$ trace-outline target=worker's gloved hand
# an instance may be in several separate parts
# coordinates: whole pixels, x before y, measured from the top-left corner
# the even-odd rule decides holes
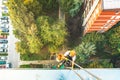
[[[69,59],[65,57],[65,60],[69,60]]]
[[[60,66],[61,65],[57,65],[58,69]]]

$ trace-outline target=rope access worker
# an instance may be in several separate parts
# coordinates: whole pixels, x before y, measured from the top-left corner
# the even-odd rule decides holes
[[[61,54],[61,53],[57,55],[56,60],[59,62],[58,67],[59,67],[64,64],[64,65],[68,67],[72,66],[72,70],[74,67],[74,62],[76,59],[76,52],[73,50],[69,51],[67,51],[63,54]]]

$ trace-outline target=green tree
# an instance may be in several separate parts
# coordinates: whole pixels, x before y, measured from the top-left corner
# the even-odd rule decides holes
[[[82,0],[59,0],[59,4],[62,11],[66,13],[68,13],[72,16],[74,16],[79,12],[81,4],[82,4]]]
[[[21,54],[31,53],[29,51],[29,46],[24,42],[26,41],[18,41],[20,42],[16,42],[16,48],[17,52],[19,52]]]
[[[107,40],[105,35],[100,33],[94,32],[90,32],[92,33],[89,33],[84,36],[83,35],[82,41],[86,43],[87,42],[89,42],[95,44],[96,48],[96,53],[99,57],[103,57],[105,56],[101,54],[104,54],[102,53],[109,52],[106,46],[107,46]]]
[[[59,6],[60,6],[62,11],[67,12],[70,10],[73,5],[71,4],[75,1],[71,0],[59,0]]]
[[[113,27],[115,28],[113,28],[105,34],[108,39],[108,44],[111,49],[111,53],[116,54],[120,53],[120,35],[119,37],[120,33],[120,23],[118,23],[118,24]]]
[[[9,0],[7,5],[9,10],[10,18],[12,22],[13,28],[14,26],[14,30],[15,36],[19,39],[25,39],[27,35],[28,29],[30,27],[34,24],[34,15],[30,12],[29,12],[25,6],[19,1],[20,2],[16,2],[13,0],[10,1]]]
[[[9,8],[9,14],[12,22],[13,28],[14,26],[14,31],[15,37],[19,39],[19,42],[16,43],[16,48],[19,53],[23,54],[27,53],[31,54],[36,53],[43,53],[43,54],[47,52],[57,52],[58,50],[62,49],[63,46],[66,46],[67,38],[68,40],[69,33],[67,29],[65,20],[59,20],[58,15],[59,5],[65,13],[69,13],[70,10],[75,11],[79,11],[80,6],[76,8],[75,7],[76,3],[78,6],[78,3],[81,4],[81,0],[63,0],[59,1],[55,0],[9,0],[7,4],[8,10]],[[42,50],[46,51],[46,52],[42,52]],[[68,3],[67,4],[67,5],[64,4]],[[74,9],[76,10],[71,10]]]
[[[117,62],[119,62],[120,52],[120,35],[119,37],[120,31],[120,22],[119,22],[111,28],[106,34],[105,32],[105,36],[107,41],[107,45],[108,51],[106,51],[110,53],[110,57],[109,57],[111,60],[112,65],[113,63],[113,67],[117,67]]]
[[[54,18],[58,18],[58,11],[59,5],[58,4],[58,0],[38,0],[39,3],[42,4],[42,11],[44,16],[49,16]]]
[[[120,46],[120,40],[119,33],[120,35],[120,31],[119,27],[120,29],[119,25],[120,27],[120,22],[114,26],[110,30],[105,33],[101,34],[94,32],[87,34],[84,36],[83,35],[82,41],[86,43],[87,41],[87,43],[90,42],[96,45],[96,56],[92,57],[92,59],[98,57],[96,58],[103,59],[111,59],[114,65],[113,66],[115,65],[117,64],[115,64],[117,60],[119,57],[120,50],[119,52]],[[108,62],[99,63],[101,62],[94,62],[96,63],[92,62],[94,63],[90,65],[92,66],[93,65],[95,66],[96,65],[96,67],[101,67],[99,66],[104,67],[112,67],[112,66],[110,63],[108,65],[104,65]],[[100,65],[97,66],[97,64],[98,64]],[[116,56],[117,54],[117,58]]]
[[[23,4],[20,0],[10,0],[12,1],[8,1],[7,5],[9,10],[10,16],[12,23],[12,24],[14,28],[14,33],[16,37],[21,41],[17,43],[18,47],[19,48],[15,48],[19,50],[18,51],[22,54],[23,53],[27,53],[25,52],[29,50],[30,47],[31,48],[32,45],[27,44],[30,43],[31,40],[28,39],[28,36],[32,35],[30,34],[29,33],[29,29],[34,26],[35,28],[36,26],[33,13],[29,11],[28,10]],[[30,36],[33,38],[34,38],[34,36]],[[27,48],[25,48],[26,45]],[[28,50],[24,50],[27,49],[28,49]],[[36,33],[35,31],[34,33]],[[22,47],[23,45],[23,49]]]
[[[43,48],[46,48],[48,52],[56,51],[64,44],[67,33],[67,31],[65,27],[65,23],[66,22],[55,19],[52,18],[47,16],[41,16],[37,15],[35,19],[35,16],[33,16],[40,13],[41,9],[41,5],[39,6],[40,3],[42,3],[42,1],[39,1],[39,2],[36,0],[35,1],[31,0],[24,0],[24,2],[23,2],[19,0],[11,0],[10,2],[9,0],[7,5],[9,9],[10,17],[12,21],[12,23],[14,27],[14,32],[15,36],[20,40],[18,41],[20,42],[16,43],[17,47],[17,51],[21,53],[21,54],[29,52],[30,53],[40,53]],[[40,10],[36,12],[39,12],[39,13],[35,13],[35,9],[37,9],[38,5]],[[47,4],[47,6],[50,6],[50,4]],[[50,3],[52,3],[50,0]],[[43,4],[44,6],[46,5],[44,4]],[[36,18],[38,20],[35,20]],[[44,0],[43,2],[45,2]]]
[[[108,62],[110,61],[104,60],[99,61],[101,60],[96,60],[91,63],[90,64],[88,67],[91,68],[113,68],[113,65],[110,63]]]
[[[84,36],[83,35],[82,41],[86,42],[90,42],[95,44],[100,41],[104,41],[105,37],[104,35],[96,32],[92,32],[90,33],[89,33]]]
[[[64,44],[67,33],[66,31],[65,24],[63,21],[56,21],[53,19],[47,16],[42,16],[41,18],[40,16],[37,20],[37,24],[39,32],[40,37],[42,42],[44,45],[45,46],[47,46],[49,51],[52,52],[53,52],[59,49],[61,45],[62,46]]]
[[[89,60],[89,59],[91,55],[95,55],[96,49],[96,48],[95,44],[90,43],[89,41],[89,43],[85,42],[87,43],[82,42],[80,45],[75,48],[75,50],[77,54],[77,60],[78,64],[79,62],[83,63]]]
[[[30,11],[34,14],[34,18],[38,18],[37,17],[43,14],[42,9],[42,4],[37,1],[39,0],[24,0],[23,2],[26,7],[27,7],[28,11]]]

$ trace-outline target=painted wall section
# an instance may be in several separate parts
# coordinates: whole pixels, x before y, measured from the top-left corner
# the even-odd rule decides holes
[[[0,80],[82,80],[73,72],[75,71],[69,70],[47,70],[33,69],[34,70],[28,69],[18,69],[20,70],[16,69],[4,69],[0,70]],[[101,80],[120,80],[120,76],[119,78],[120,73],[120,69],[85,69],[97,76],[101,78]],[[85,72],[82,70],[75,70],[78,74],[79,72],[79,76],[80,74],[84,80],[96,80],[96,79],[89,75]]]

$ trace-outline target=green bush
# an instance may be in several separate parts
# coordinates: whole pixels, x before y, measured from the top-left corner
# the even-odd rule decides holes
[[[29,61],[36,60],[44,60],[49,59],[49,54],[45,53],[47,54],[21,54],[20,57],[21,60]]]
[[[31,68],[31,66],[29,65],[20,65],[20,68]]]
[[[9,54],[5,52],[2,53],[1,51],[0,56],[7,56]]]
[[[113,68],[113,65],[108,61],[110,60],[104,60],[106,59],[103,60],[99,61],[101,60],[96,60],[92,62],[87,66],[90,68]]]
[[[43,68],[43,65],[41,64],[30,64],[26,65],[20,65],[20,68]]]

